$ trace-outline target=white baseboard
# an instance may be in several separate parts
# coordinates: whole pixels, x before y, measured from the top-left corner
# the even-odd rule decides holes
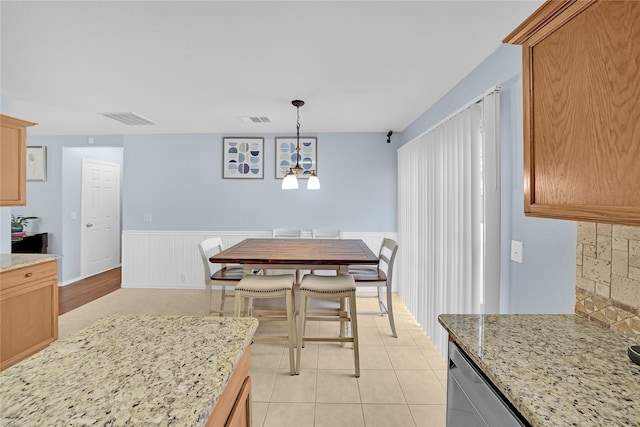
[[[80,275],[76,277],[61,283],[59,281],[58,286],[61,287],[62,287],[76,282],[83,279]]]
[[[136,289],[174,289],[197,290],[201,290],[205,289],[204,285],[194,284],[163,284],[159,285],[149,286],[149,284],[143,283],[130,283],[125,286],[122,284],[121,288]]]

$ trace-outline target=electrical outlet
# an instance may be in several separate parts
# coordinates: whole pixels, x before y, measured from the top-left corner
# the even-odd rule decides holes
[[[152,222],[152,214],[150,213],[145,213],[143,217],[143,222],[148,223]]]
[[[512,240],[511,243],[511,260],[519,263],[523,263],[523,243],[519,241]]]

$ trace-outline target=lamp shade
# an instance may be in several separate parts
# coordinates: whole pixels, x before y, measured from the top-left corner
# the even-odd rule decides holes
[[[298,189],[298,183],[296,177],[291,170],[290,172],[289,170],[285,176],[282,182],[282,189],[288,190],[291,189]]]
[[[315,190],[320,189],[320,184],[319,179],[316,174],[315,171],[313,171],[307,182],[307,189],[310,190]]]

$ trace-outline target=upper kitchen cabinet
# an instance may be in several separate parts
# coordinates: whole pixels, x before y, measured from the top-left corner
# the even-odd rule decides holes
[[[524,182],[525,214],[532,216],[640,225],[640,1],[576,0],[553,0],[545,3],[503,41],[523,45],[524,151]]]
[[[0,114],[0,128],[1,132],[0,139],[0,206],[14,206],[26,204],[26,128],[35,125],[34,123]]]

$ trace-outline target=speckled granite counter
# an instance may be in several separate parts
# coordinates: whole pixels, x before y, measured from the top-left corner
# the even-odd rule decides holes
[[[525,418],[534,426],[609,426],[640,426],[640,366],[634,364],[626,355],[627,343],[624,338],[586,319],[573,315],[440,315],[439,321],[460,347],[476,364]]]
[[[60,255],[44,254],[0,254],[0,272],[2,272],[48,261],[60,259]]]
[[[130,315],[113,315],[105,318],[8,369],[0,374],[1,426],[78,426],[82,425],[141,426],[195,426],[204,425],[213,408],[256,330],[258,323],[254,318],[236,318]]]

